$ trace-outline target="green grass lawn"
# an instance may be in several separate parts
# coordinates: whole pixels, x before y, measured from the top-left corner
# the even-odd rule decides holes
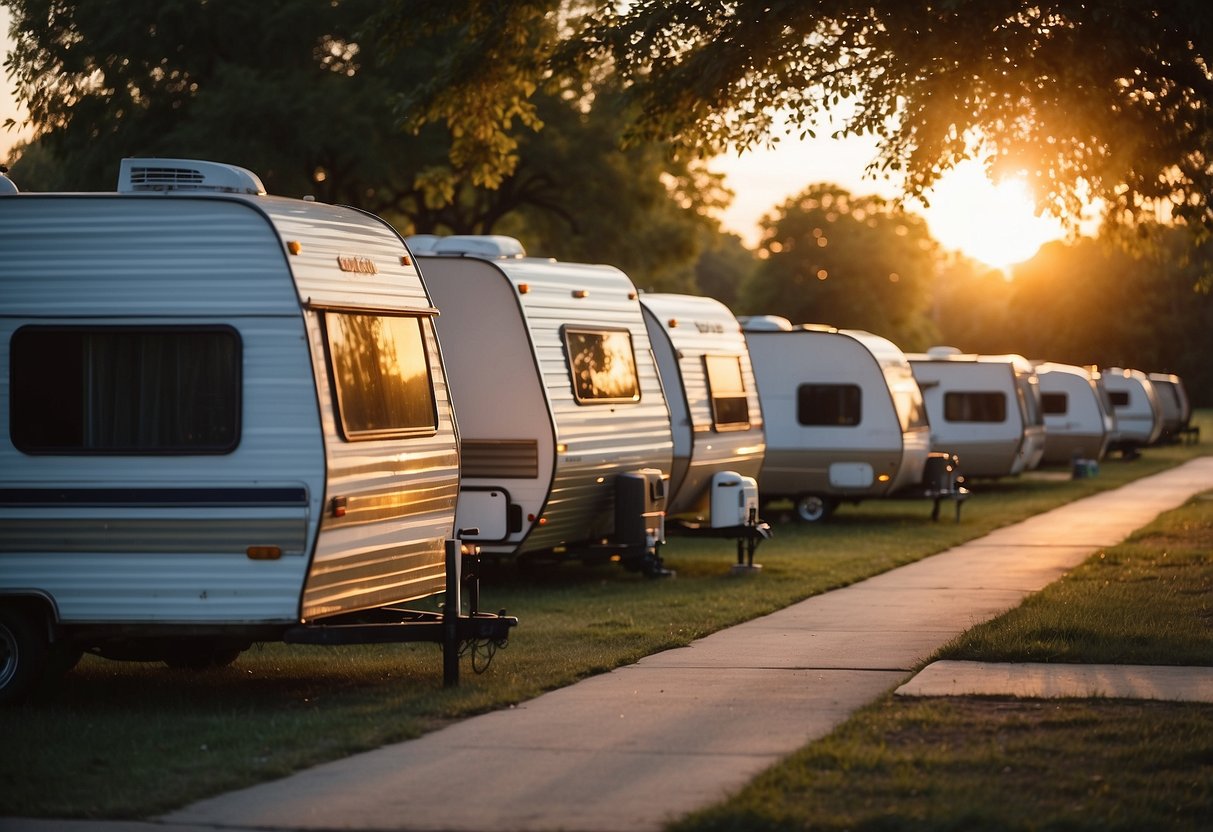
[[[83,817],[146,817],[216,793],[284,775],[300,768],[422,734],[452,720],[517,702],[820,593],[921,558],[1057,505],[1165,469],[1209,450],[1213,413],[1200,413],[1206,445],[1154,448],[1135,461],[1106,460],[1096,478],[1073,480],[1058,470],[995,483],[978,483],[957,524],[946,510],[941,522],[931,523],[929,503],[918,501],[874,501],[842,507],[828,523],[809,527],[776,521],[774,538],[758,548],[761,574],[742,578],[729,576],[736,550],[729,541],[672,538],[665,550],[666,563],[679,573],[675,580],[651,580],[612,566],[588,567],[573,563],[523,572],[507,567],[490,572],[482,589],[482,608],[504,608],[521,620],[510,642],[483,675],[473,674],[466,658],[460,687],[443,689],[440,650],[432,645],[327,648],[277,645],[256,646],[229,668],[202,673],[86,657],[58,691],[44,701],[0,712],[0,730],[6,751],[0,758],[0,816]]]
[[[830,735],[764,773],[734,799],[675,824],[677,832],[762,829],[888,830],[1206,830],[1213,824],[1213,704],[1097,699],[1036,700],[993,697],[902,699],[890,695],[858,713]],[[958,637],[934,658],[973,660],[1213,666],[1213,491],[1165,515],[1121,545],[1102,551],[1019,607]]]

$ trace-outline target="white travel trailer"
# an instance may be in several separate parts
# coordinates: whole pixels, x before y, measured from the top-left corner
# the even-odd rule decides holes
[[[673,462],[667,494],[667,517],[685,522],[688,528],[756,542],[768,533],[770,528],[759,520],[758,475],[765,452],[763,418],[749,352],[738,321],[725,305],[711,298],[680,294],[641,293],[640,301],[670,412],[673,443]]]
[[[792,325],[785,318],[765,316],[741,319],[754,368],[766,428],[767,452],[758,480],[763,499],[791,498],[801,519],[811,523],[827,517],[841,502],[888,496],[922,484],[929,453],[929,429],[921,395],[903,353],[890,341],[866,332],[813,325]]]
[[[1115,435],[1116,423],[1100,373],[1084,367],[1052,362],[1040,362],[1035,364],[1041,395],[1042,410],[1046,432],[1042,462],[1046,464],[1070,464],[1076,459],[1099,460],[1104,457],[1109,443]]]
[[[993,478],[1017,475],[1038,465],[1044,452],[1045,434],[1038,379],[1029,361],[1017,355],[985,355],[963,354],[952,348],[934,348],[925,354],[910,354],[908,358],[922,392],[931,427],[932,450],[958,454],[966,477]]]
[[[1137,456],[1141,448],[1157,441],[1161,435],[1163,424],[1162,407],[1155,387],[1146,373],[1138,370],[1113,367],[1105,370],[1102,374],[1117,421],[1117,435],[1108,449],[1120,451],[1123,456],[1131,458]]]
[[[450,649],[452,633],[503,638],[513,620],[495,616],[403,616],[383,609],[447,592],[447,610],[457,614],[460,560],[453,531],[459,470],[457,437],[434,323],[435,310],[403,241],[386,223],[361,211],[265,195],[258,177],[242,169],[203,161],[123,160],[117,193],[11,194],[0,197],[0,554],[0,700],[20,700],[45,670],[67,670],[85,649],[103,656],[194,666],[225,664],[253,642],[441,641]],[[458,643],[443,668],[457,674]]]
[[[517,239],[497,236],[453,236],[416,239],[419,267],[441,312],[437,322],[461,434],[462,475],[456,526],[488,556],[559,557],[617,560],[649,574],[665,574],[658,549],[664,538],[664,508],[673,452],[669,412],[634,285],[622,271],[610,266],[565,263],[527,256]]]
[[[1157,442],[1175,442],[1189,433],[1189,425],[1191,414],[1191,406],[1183,383],[1178,375],[1166,373],[1150,373],[1148,377],[1155,389],[1162,414],[1162,425]]]

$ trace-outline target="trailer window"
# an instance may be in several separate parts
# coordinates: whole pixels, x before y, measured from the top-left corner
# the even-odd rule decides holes
[[[839,426],[846,427],[855,426],[860,423],[862,414],[862,398],[861,389],[856,385],[818,384],[803,384],[798,387],[797,408],[797,416],[800,424],[806,426]]]
[[[593,330],[565,327],[563,331],[573,390],[577,402],[583,404],[639,401],[640,395],[631,335],[628,330]]]
[[[15,447],[29,454],[211,454],[232,452],[239,443],[242,351],[239,335],[231,327],[130,328],[24,327],[13,334],[10,347],[10,436]]]
[[[1000,392],[979,392],[953,391],[945,393],[944,402],[944,417],[947,421],[960,422],[997,423],[1006,421],[1007,415],[1006,395]]]
[[[331,374],[343,436],[348,440],[367,440],[418,435],[431,435],[437,431],[437,414],[421,316],[383,315],[326,312],[324,318]]]
[[[705,355],[704,359],[708,389],[713,418],[713,425],[718,430],[735,430],[746,429],[750,426],[748,402],[741,366],[740,357],[733,355]]]
[[[1128,391],[1118,390],[1120,391],[1109,391],[1109,398],[1110,402],[1113,407],[1127,407],[1130,402],[1130,397]]]
[[[1049,415],[1065,415],[1068,411],[1068,397],[1066,393],[1062,392],[1044,392],[1042,395],[1042,409],[1044,414]]]

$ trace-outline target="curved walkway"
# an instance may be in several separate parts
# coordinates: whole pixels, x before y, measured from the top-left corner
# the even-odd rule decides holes
[[[410,830],[414,832],[635,832],[654,829],[740,789],[759,772],[840,724],[854,711],[904,683],[925,658],[959,633],[1018,604],[1102,547],[1111,546],[1196,493],[1213,488],[1213,457],[1203,457],[1171,470],[1059,508],[939,554],[624,667],[547,694],[513,708],[468,719],[423,737],[313,768],[283,779],[199,802],[148,823],[83,823],[0,820],[3,830],[241,830]]]

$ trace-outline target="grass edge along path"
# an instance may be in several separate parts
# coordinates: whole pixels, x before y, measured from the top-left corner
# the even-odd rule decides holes
[[[777,829],[1206,830],[1213,814],[1213,704],[1103,699],[1019,699],[1008,697],[899,698],[891,694],[861,711],[829,735],[768,770],[730,800],[671,825],[677,831]],[[959,636],[930,659],[1213,666],[1213,491],[1165,514],[1118,545],[1096,552],[1083,564],[1018,607]]]

